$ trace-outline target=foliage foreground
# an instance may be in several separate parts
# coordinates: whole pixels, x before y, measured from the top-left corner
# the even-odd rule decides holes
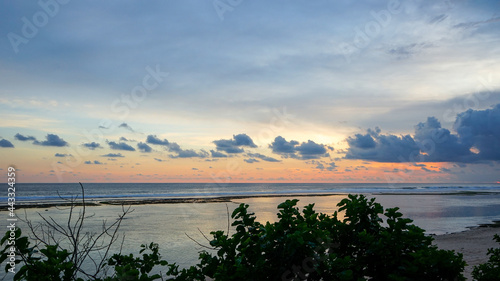
[[[354,280],[465,280],[462,274],[465,264],[461,254],[439,249],[431,243],[433,238],[425,235],[424,230],[412,224],[412,220],[403,217],[397,208],[384,209],[379,203],[362,195],[350,195],[338,204],[339,210],[332,215],[315,213],[313,204],[307,206],[301,211],[296,207],[298,200],[289,200],[279,205],[278,222],[262,224],[257,222],[254,214],[248,211],[249,205],[242,204],[232,212],[234,232],[231,236],[223,231],[211,231],[210,251],[200,251],[198,264],[182,269],[177,265],[161,259],[157,244],[142,245],[141,256],[115,254],[100,265],[100,275],[87,272],[72,262],[71,257],[74,249],[63,249],[59,244],[31,247],[27,237],[22,237],[20,229],[15,232],[16,262],[20,267],[13,279],[18,280],[85,280],[225,280]],[[475,271],[477,280],[497,280],[480,278],[489,274],[498,274],[498,261],[499,253],[492,251],[493,260]],[[1,253],[0,262],[7,262],[6,273],[9,266],[9,231],[1,241],[5,246]]]

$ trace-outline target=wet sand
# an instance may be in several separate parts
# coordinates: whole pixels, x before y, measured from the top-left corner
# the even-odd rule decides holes
[[[252,198],[264,198],[287,197],[318,197],[342,195],[344,194],[334,194],[330,193],[322,194],[316,194],[289,194],[251,195],[231,196],[211,197],[189,198],[154,198],[150,199],[138,198],[116,199],[86,199],[84,203],[88,206],[113,205],[136,205],[159,204],[170,204],[193,203],[227,203],[236,200]],[[60,201],[44,202],[40,203],[36,202],[19,202],[15,205],[19,208],[46,208],[73,205],[67,201]],[[79,206],[83,205],[81,199],[79,198],[74,205]],[[0,206],[4,208],[8,206]]]
[[[472,280],[471,275],[474,266],[488,261],[487,250],[490,248],[498,248],[500,245],[493,240],[494,234],[500,234],[500,227],[478,227],[463,232],[441,235],[435,236],[434,244],[438,246],[440,249],[449,250],[454,250],[457,252],[462,253],[467,264],[464,271],[464,275],[468,280]]]

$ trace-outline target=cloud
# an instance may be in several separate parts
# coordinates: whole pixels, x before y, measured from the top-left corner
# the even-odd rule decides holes
[[[41,141],[41,142],[36,140],[32,143],[36,145],[47,146],[52,146],[59,147],[68,146],[69,144],[61,138],[58,136],[54,134],[47,134],[46,139],[45,141]]]
[[[368,134],[365,135],[357,134],[353,137],[355,138],[350,138],[348,141],[349,145],[364,149],[366,149],[375,148],[376,144],[375,140]]]
[[[58,157],[64,157],[73,156],[71,154],[67,154],[55,153],[55,155],[53,156]]]
[[[470,109],[460,114],[458,114],[455,122],[454,127],[463,143],[479,152],[474,156],[479,160],[491,160],[500,161],[500,104],[498,104],[491,109],[481,110],[474,110]]]
[[[146,141],[146,143],[154,144],[159,145],[167,146],[169,145],[169,141],[166,139],[162,140],[160,139],[155,135],[148,135]]]
[[[83,163],[89,165],[93,164],[96,165],[100,165],[105,164],[99,161],[95,160],[93,161],[86,161]]]
[[[175,154],[170,154],[169,157],[172,158],[205,158],[209,156],[209,153],[203,150],[197,152],[191,148],[186,150],[181,148],[178,144],[174,142],[170,142],[166,139],[161,140],[155,135],[147,135],[146,143],[164,146],[167,151],[177,153]],[[145,150],[142,152],[151,152],[151,147],[144,143],[140,143]]]
[[[365,135],[357,134],[353,137],[348,137],[347,140],[349,147],[345,157],[347,159],[360,159],[381,162],[409,162],[409,156],[419,152],[419,148],[412,137],[409,135],[400,136],[379,134],[380,131],[377,127],[376,131],[370,131]]]
[[[233,139],[222,139],[213,141],[213,142],[216,146],[216,150],[219,151],[223,151],[230,154],[241,153],[245,152],[242,146],[253,148],[257,147],[249,136],[245,134],[239,134],[237,135],[233,135]]]
[[[111,149],[117,150],[134,151],[135,151],[135,148],[127,144],[122,142],[118,143],[114,142],[108,142],[108,146],[109,145]]]
[[[173,142],[169,142],[165,149],[176,154],[170,154],[169,157],[172,158],[205,158],[209,156],[209,153],[204,150],[200,150],[200,152],[196,152],[195,150],[191,149],[182,149],[178,144]]]
[[[14,146],[11,142],[5,139],[1,139],[0,142],[0,147],[7,148],[13,148]]]
[[[89,143],[84,143],[81,145],[91,150],[95,150],[97,148],[102,148],[99,143],[93,142]]]
[[[429,43],[412,43],[410,44],[402,45],[394,47],[388,50],[387,53],[394,56],[399,59],[402,59],[410,57],[418,53],[423,49],[433,47],[433,45]]]
[[[288,141],[284,138],[278,135],[273,142],[268,146],[271,148],[273,153],[279,154],[285,158],[291,158],[303,160],[316,159],[329,156],[327,149],[333,150],[333,148],[326,146],[322,144],[318,144],[311,140],[304,142],[300,143],[294,140]]]
[[[448,129],[442,128],[440,122],[434,117],[428,117],[426,121],[420,123],[415,126],[415,130],[414,139],[419,147],[421,155],[418,157],[428,162],[471,162],[475,156],[471,151],[471,146],[462,142],[462,141],[457,135],[453,135]]]
[[[32,136],[24,136],[18,133],[14,136],[15,138],[16,139],[20,141],[36,141],[36,138]]]
[[[336,163],[334,162],[330,162],[329,164],[328,162],[328,167],[326,169],[330,171],[332,171],[336,169],[337,167]]]
[[[332,162],[328,163],[323,161],[312,160],[311,163],[312,164],[317,166],[314,168],[318,169],[322,171],[326,170],[331,171],[335,170],[337,167],[335,163],[336,162]]]
[[[110,157],[114,158],[121,157],[125,157],[120,153],[107,153],[109,154],[101,155],[101,157]]]
[[[284,138],[280,136],[278,136],[269,147],[271,148],[274,153],[281,154],[294,154],[295,152],[295,146],[296,146],[300,143],[298,142],[293,140],[289,142]]]
[[[324,163],[318,162],[314,162],[312,163],[317,165],[315,168],[323,171],[325,168],[323,164]]]
[[[215,150],[210,150],[211,156],[211,157],[216,158],[223,158],[228,157],[227,155],[220,152],[214,151]]]
[[[231,140],[221,140],[223,139],[216,141],[213,142],[216,144],[216,149],[230,154],[239,153],[243,153],[244,151],[244,149],[233,145]]]
[[[132,132],[136,132],[126,123],[122,123],[117,127],[122,128],[124,128]]]
[[[145,143],[139,142],[137,145],[137,146],[141,152],[146,152],[148,153],[152,151],[152,148],[148,145]]]
[[[174,151],[175,153],[176,151],[177,155],[169,155],[170,158],[205,158],[209,156],[208,152],[202,150],[199,152],[194,151],[196,150],[190,149],[184,150],[179,148]]]
[[[301,159],[317,159],[321,157],[325,157],[329,156],[326,148],[324,145],[315,143],[314,141],[308,140],[308,143],[304,142],[298,146],[297,145],[296,150],[299,154]]]
[[[157,158],[155,158],[153,159],[159,162],[165,162],[166,160],[161,159]]]
[[[245,134],[232,135],[236,146],[246,146],[254,148],[257,147],[249,136]]]
[[[357,134],[353,137],[348,137],[347,142],[349,146],[345,158],[369,160],[379,162],[443,162],[470,163],[482,161],[500,161],[500,103],[491,109],[479,110],[470,109],[457,115],[454,125],[457,134],[453,134],[447,129],[442,127],[437,118],[429,116],[426,121],[418,123],[415,127],[414,135],[397,136],[389,134],[380,134],[380,128],[375,131],[369,130],[367,134]]]
[[[209,156],[209,153],[203,150],[201,150],[198,152],[192,149],[182,149],[178,144],[174,142],[170,142],[166,139],[162,140],[158,139],[156,136],[150,135],[147,138],[147,142],[150,143],[165,146],[165,150],[176,153],[177,154],[170,154],[169,157],[172,158],[205,158]]]
[[[464,28],[462,29],[473,28],[478,27],[485,24],[494,23],[500,22],[500,17],[496,17],[481,21],[477,21],[465,22],[457,24],[452,27],[457,28]]]
[[[440,15],[434,17],[428,22],[431,24],[436,24],[441,22],[447,18],[448,18],[448,15],[444,14],[440,14]]]
[[[282,161],[259,153],[249,153],[247,154],[249,157],[256,158],[261,159],[261,160],[269,162],[280,162]]]
[[[251,164],[256,162],[260,162],[260,161],[254,158],[250,158],[248,159],[244,159],[244,161]]]

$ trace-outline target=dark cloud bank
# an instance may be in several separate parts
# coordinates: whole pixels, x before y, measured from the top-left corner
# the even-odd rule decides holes
[[[381,162],[446,162],[469,163],[485,161],[500,161],[500,103],[491,109],[481,110],[474,110],[470,109],[457,115],[454,125],[455,134],[451,133],[447,128],[442,128],[440,122],[434,117],[428,117],[426,121],[416,125],[414,135],[405,135],[399,136],[388,134],[382,134],[379,128],[368,130],[366,134],[357,134],[347,139],[349,147],[345,159],[360,159]]]

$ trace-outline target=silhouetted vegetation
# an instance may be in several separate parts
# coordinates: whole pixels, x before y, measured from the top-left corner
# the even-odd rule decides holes
[[[479,265],[474,267],[472,274],[473,278],[478,281],[496,281],[500,280],[500,248],[490,248],[488,251],[489,259],[487,263]],[[500,236],[496,234],[493,239],[500,244]]]

